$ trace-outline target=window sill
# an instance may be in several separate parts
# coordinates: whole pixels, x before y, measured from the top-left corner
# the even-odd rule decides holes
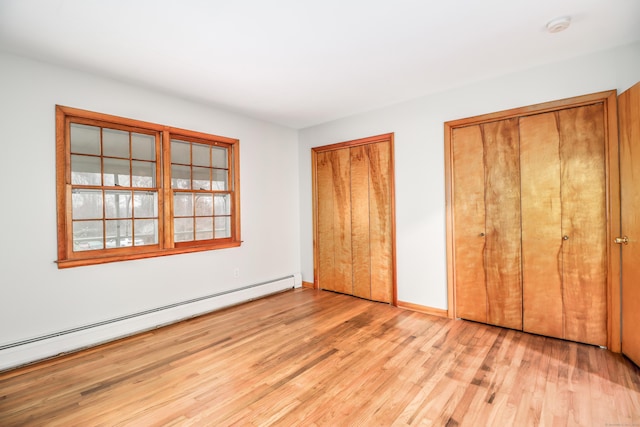
[[[55,261],[59,269],[91,265],[104,264],[108,263],[140,259],[151,258],[178,254],[200,252],[241,246],[242,241],[232,241],[214,245],[196,246],[177,248],[122,254],[113,254],[84,258],[62,259]]]

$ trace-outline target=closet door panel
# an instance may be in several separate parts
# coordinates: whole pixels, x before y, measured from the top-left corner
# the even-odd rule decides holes
[[[523,330],[542,335],[563,338],[562,250],[561,203],[559,136],[555,112],[520,118],[521,213],[522,219],[523,318]]]
[[[391,303],[393,295],[393,258],[392,226],[391,172],[392,168],[391,145],[390,141],[366,145],[366,151],[369,162],[369,204],[370,234],[371,272],[371,300]]]
[[[319,222],[319,230],[320,268],[321,288],[349,294],[353,293],[352,277],[351,208],[350,173],[350,153],[348,149],[342,149],[322,153],[326,158],[319,157],[318,178],[319,196],[318,200]],[[327,277],[322,274],[328,271]],[[323,160],[327,165],[322,165]]]
[[[317,197],[317,229],[318,273],[318,286],[322,289],[327,289],[332,290],[335,282],[335,260],[333,255],[335,250],[334,233],[334,208],[333,185],[333,171],[331,157],[331,152],[322,152],[317,154],[316,163]]]
[[[487,295],[484,262],[485,230],[485,213],[483,143],[480,125],[452,129],[453,201],[455,208],[453,212],[455,275],[455,292],[456,315],[461,318],[487,323]]]
[[[521,240],[519,140],[518,131],[518,118],[488,123],[481,125],[483,133],[485,182],[485,223],[486,235],[485,258],[487,297],[488,304],[487,323],[522,330]]]
[[[564,237],[562,250],[563,262],[563,296],[565,315],[565,339],[603,346],[607,344],[607,297],[606,293],[607,267],[606,216],[605,143],[604,108],[602,103],[587,106],[557,111],[560,140],[562,209],[562,228]]]
[[[369,160],[364,146],[358,146],[350,149],[351,175],[351,209],[352,221],[351,230],[353,269],[353,295],[371,300],[371,264],[369,224]]]

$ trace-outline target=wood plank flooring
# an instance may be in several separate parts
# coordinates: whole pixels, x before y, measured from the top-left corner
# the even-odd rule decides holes
[[[599,348],[470,322],[444,319],[333,293],[300,288],[70,355],[0,374],[0,426],[393,426],[416,425],[453,426],[640,426],[640,370],[625,358]]]

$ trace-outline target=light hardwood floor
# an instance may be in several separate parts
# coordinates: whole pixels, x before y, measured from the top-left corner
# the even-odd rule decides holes
[[[300,288],[70,355],[0,374],[0,426],[141,426],[172,425],[223,426],[230,425],[329,426],[422,425],[449,426],[640,426],[640,370],[622,356],[599,348],[463,321],[453,321],[333,293]]]

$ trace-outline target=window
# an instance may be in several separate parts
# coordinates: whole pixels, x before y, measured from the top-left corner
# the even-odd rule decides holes
[[[239,140],[64,107],[56,106],[58,236],[58,267],[67,267],[240,246],[239,189]]]

